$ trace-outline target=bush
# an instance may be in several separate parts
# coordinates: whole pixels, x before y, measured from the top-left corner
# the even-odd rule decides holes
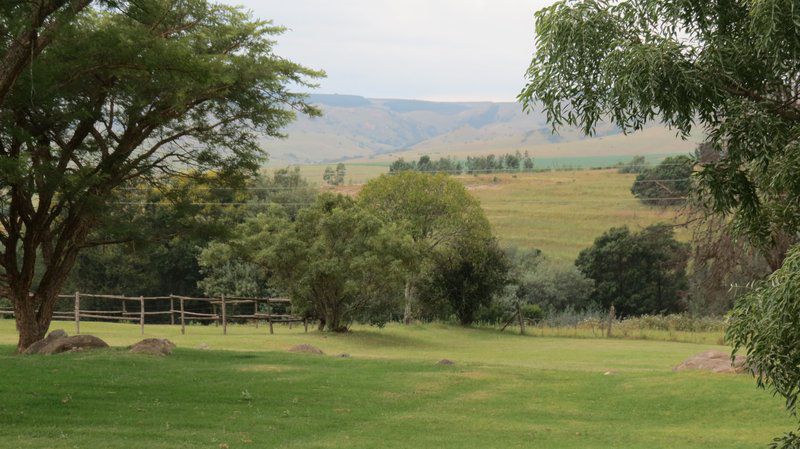
[[[632,194],[646,204],[660,206],[669,206],[683,204],[691,190],[691,177],[694,170],[695,160],[688,156],[676,156],[664,159],[658,166],[643,171],[636,179],[631,189]]]
[[[548,259],[539,250],[529,251],[516,250],[507,250],[509,257],[512,261],[514,274],[518,287],[517,296],[525,302],[531,304],[537,304],[546,313],[556,313],[568,310],[585,310],[595,306],[590,297],[593,289],[593,281],[584,276],[576,267],[553,262]]]
[[[537,304],[523,304],[521,308],[522,315],[525,320],[532,321],[535,323],[541,322],[545,315],[543,309]]]

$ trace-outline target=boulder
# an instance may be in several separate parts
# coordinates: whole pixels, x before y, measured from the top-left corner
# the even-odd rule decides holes
[[[68,334],[63,330],[54,330],[48,334],[45,338],[34,343],[25,350],[23,354],[37,354],[43,347],[57,339],[62,338],[68,337]]]
[[[747,364],[747,360],[745,356],[737,356],[732,360],[730,354],[724,352],[711,350],[696,355],[688,359],[673,369],[675,371],[697,370],[710,371],[716,373],[744,373],[748,371]]]
[[[99,338],[91,335],[76,335],[78,336],[56,338],[40,347],[35,353],[47,355],[56,354],[66,352],[73,352],[91,349],[109,348],[108,344]]]
[[[145,339],[131,346],[129,352],[131,353],[146,354],[160,356],[166,356],[171,354],[176,345],[167,339],[162,339],[148,338],[150,339]]]
[[[325,354],[320,349],[308,344],[303,344],[294,346],[287,351],[297,353],[304,353],[320,355]]]

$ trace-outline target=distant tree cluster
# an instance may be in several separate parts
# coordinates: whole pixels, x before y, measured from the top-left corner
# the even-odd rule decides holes
[[[471,174],[493,173],[497,172],[532,171],[534,168],[534,161],[527,151],[523,153],[517,151],[514,153],[509,153],[498,156],[492,155],[472,157],[468,157],[465,165],[466,173]]]
[[[694,171],[695,161],[692,157],[683,155],[665,158],[658,166],[646,169],[638,175],[631,188],[631,192],[645,204],[656,206],[673,206],[685,203],[692,188],[692,182],[691,178]]]
[[[412,161],[408,162],[401,158],[393,162],[390,166],[390,172],[397,172],[410,171],[459,174],[463,171],[463,165],[460,161],[447,157],[443,157],[438,160],[432,160],[428,155],[422,155],[418,161]]]
[[[346,166],[342,163],[338,163],[335,168],[329,166],[325,168],[323,175],[323,179],[328,185],[335,186],[339,186],[344,184],[346,175]]]
[[[481,174],[503,172],[530,171],[534,170],[534,161],[527,151],[523,153],[518,151],[514,153],[509,153],[498,156],[492,155],[469,157],[463,162],[447,157],[443,157],[436,161],[425,155],[421,156],[419,160],[408,162],[401,158],[393,162],[390,166],[390,172],[415,171],[421,172],[444,173],[457,175],[462,174]]]

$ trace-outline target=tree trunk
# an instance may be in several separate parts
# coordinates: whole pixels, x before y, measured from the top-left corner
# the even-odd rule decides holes
[[[404,317],[404,324],[409,325],[412,321],[412,309],[413,291],[412,280],[408,279],[406,282],[404,296],[405,300]]]
[[[14,303],[16,326],[19,336],[17,348],[17,353],[22,353],[32,344],[44,338],[49,328],[52,317],[52,313],[42,313],[42,307],[37,311],[35,307],[38,298],[31,298],[29,297],[22,300],[15,298]]]

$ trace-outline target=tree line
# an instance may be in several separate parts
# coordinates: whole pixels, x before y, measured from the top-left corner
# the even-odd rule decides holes
[[[468,156],[466,160],[462,161],[449,157],[443,157],[434,161],[430,156],[424,155],[420,157],[418,161],[406,161],[402,158],[395,161],[390,165],[390,172],[415,171],[423,172],[446,173],[455,175],[466,174],[483,174],[505,172],[529,172],[534,170],[534,161],[527,151],[523,153],[517,151],[513,153],[508,153],[500,155]]]

